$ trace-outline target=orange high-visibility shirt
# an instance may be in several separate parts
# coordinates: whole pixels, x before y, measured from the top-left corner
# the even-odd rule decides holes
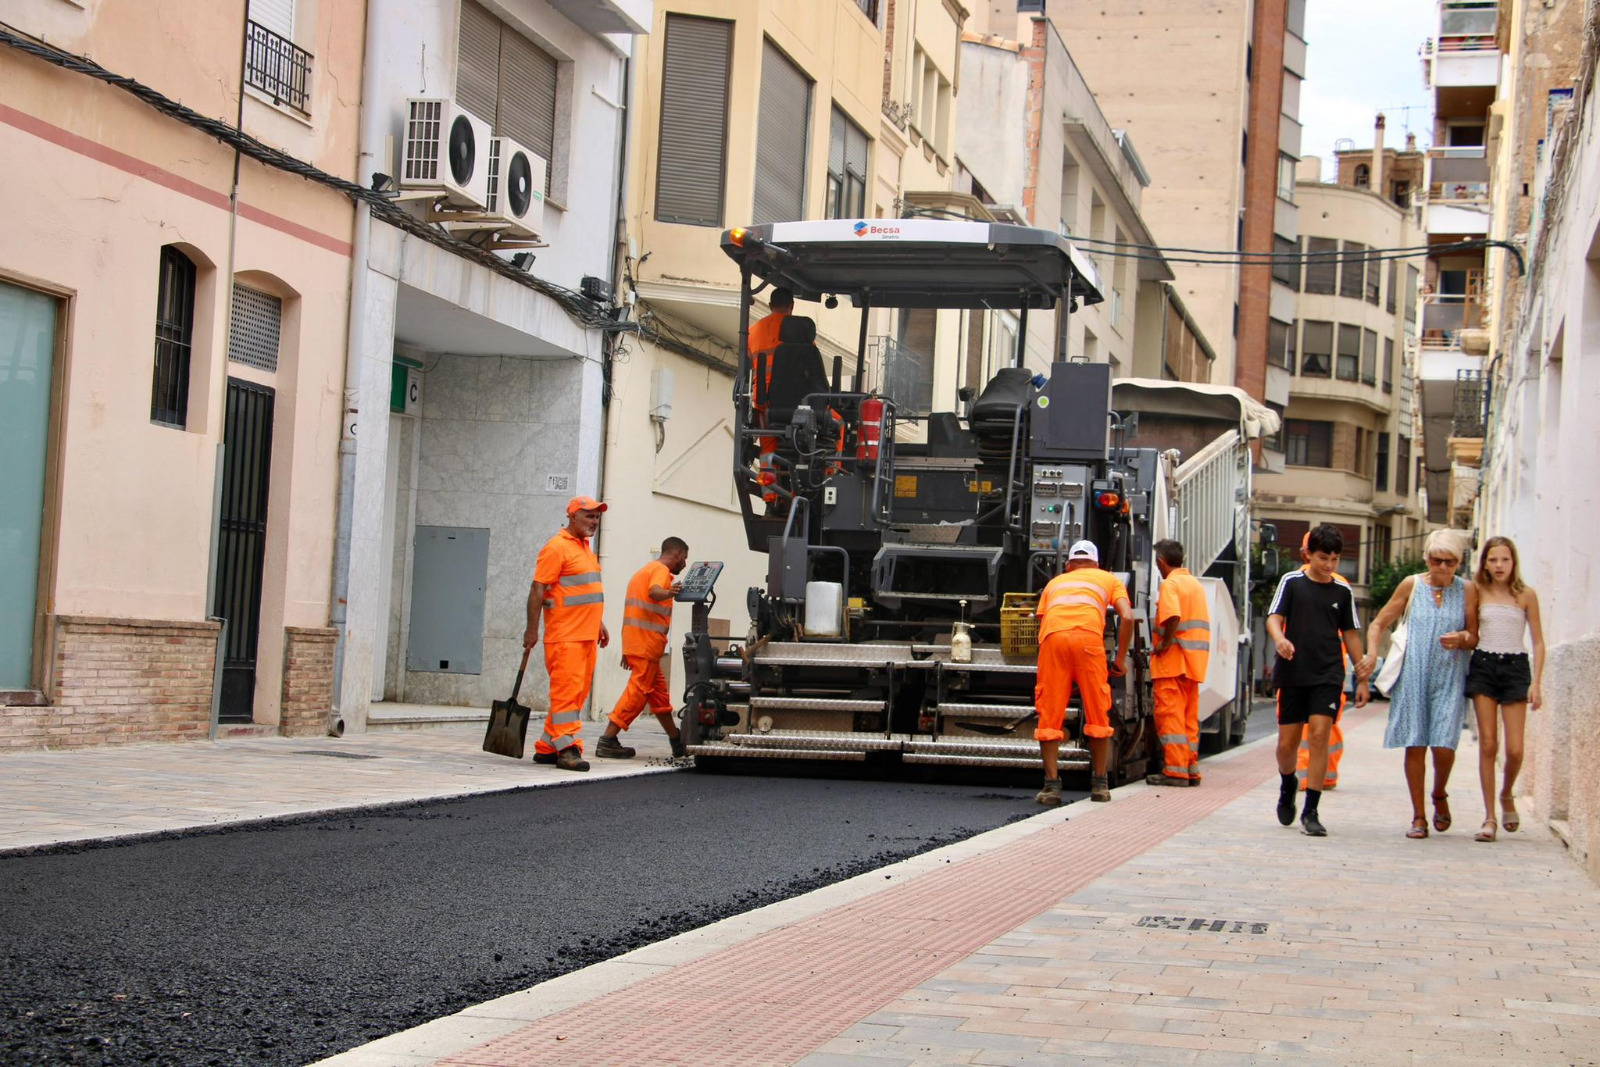
[[[1186,677],[1197,682],[1205,679],[1210,655],[1210,618],[1205,589],[1186,568],[1174,568],[1161,582],[1156,615],[1157,629],[1163,628],[1168,619],[1177,618],[1179,623],[1173,643],[1155,654],[1151,660],[1151,677],[1156,678]]]
[[[750,326],[747,341],[747,349],[751,361],[753,390],[756,379],[755,374],[759,368],[758,357],[765,353],[772,354],[780,343],[779,334],[782,323],[791,312],[773,312]],[[770,385],[772,374],[772,363],[770,357],[766,362],[761,396]],[[753,404],[758,411],[765,411],[766,404],[757,402]]]
[[[1120,599],[1129,599],[1125,586],[1112,574],[1098,568],[1085,567],[1065,572],[1051,580],[1040,595],[1036,612],[1040,617],[1038,638],[1041,642],[1050,634],[1061,630],[1080,629],[1103,635],[1106,623],[1106,612]]]
[[[604,602],[600,564],[590,549],[589,542],[572,534],[569,529],[562,529],[543,546],[537,558],[534,580],[546,586],[543,621],[543,636],[546,643],[570,641],[597,641],[601,627]]]
[[[674,584],[670,570],[658,561],[651,561],[634,574],[627,588],[622,633],[622,655],[658,659],[665,652],[672,616],[673,600],[657,601],[650,598],[649,591],[654,585],[669,588]]]

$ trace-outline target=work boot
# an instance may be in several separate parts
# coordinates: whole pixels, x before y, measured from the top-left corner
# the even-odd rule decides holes
[[[1091,776],[1090,800],[1094,802],[1108,802],[1112,799],[1109,787],[1108,776]]]
[[[556,756],[555,763],[557,767],[564,770],[585,772],[591,769],[589,762],[583,759],[581,750],[575,745],[564,749]]]
[[[597,758],[629,759],[635,756],[636,751],[633,747],[623,746],[616,736],[601,735],[596,745],[595,754]]]
[[[1319,837],[1327,836],[1327,831],[1319,819],[1317,811],[1306,811],[1301,818],[1302,831],[1304,835]]]
[[[548,753],[536,751],[533,757],[534,764],[551,765],[557,764],[557,754],[553,752]]]
[[[1045,778],[1041,789],[1036,795],[1036,803],[1048,807],[1054,807],[1062,805],[1061,782],[1059,778]]]
[[[671,749],[671,754],[673,758],[684,758],[686,755],[686,750],[684,742],[681,735],[669,737],[669,742]]]
[[[1147,784],[1154,786],[1187,787],[1198,782],[1192,783],[1190,779],[1184,778],[1171,777],[1164,774],[1149,774],[1146,779]]]

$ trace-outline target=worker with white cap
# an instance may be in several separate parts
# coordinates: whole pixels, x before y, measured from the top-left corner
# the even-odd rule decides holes
[[[1122,582],[1099,566],[1098,547],[1090,540],[1080,540],[1070,547],[1065,572],[1050,581],[1041,594],[1036,612],[1040,618],[1035,707],[1039,722],[1034,734],[1040,745],[1046,780],[1036,798],[1041,805],[1056,806],[1062,802],[1058,758],[1066,707],[1073,684],[1077,684],[1085,720],[1083,731],[1091,756],[1091,801],[1110,801],[1107,767],[1110,739],[1114,732],[1108,716],[1112,704],[1108,676],[1126,674],[1126,658],[1135,623],[1128,592]],[[1107,611],[1115,610],[1119,618],[1117,649],[1114,662],[1108,667],[1104,642]]]

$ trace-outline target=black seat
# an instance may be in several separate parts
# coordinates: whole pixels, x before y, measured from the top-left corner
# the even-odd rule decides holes
[[[764,400],[767,408],[767,426],[783,426],[792,420],[794,410],[808,394],[829,392],[830,386],[821,355],[815,343],[816,327],[814,319],[789,314],[779,326],[779,343],[770,357],[772,365],[770,383],[764,386],[765,397],[761,395],[766,376],[757,371],[758,401]]]

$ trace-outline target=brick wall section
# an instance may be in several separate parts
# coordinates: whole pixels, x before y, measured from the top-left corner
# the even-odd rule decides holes
[[[0,749],[79,747],[111,743],[206,739],[209,727],[218,624],[57,615],[54,620],[51,705],[38,707],[8,707],[0,710]]]
[[[285,736],[323,736],[327,732],[332,705],[333,677],[336,631],[331,628],[311,628],[287,627],[285,633],[285,650],[280,733]]]

